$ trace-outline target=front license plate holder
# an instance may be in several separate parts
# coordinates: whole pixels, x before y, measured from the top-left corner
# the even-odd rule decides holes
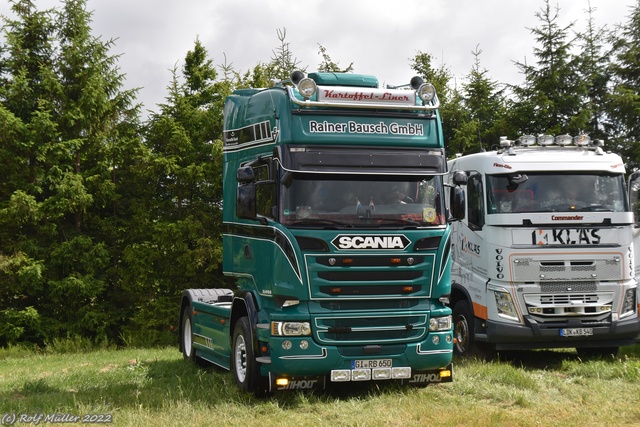
[[[590,336],[594,335],[593,334],[593,328],[564,328],[560,329],[560,336],[567,337]]]
[[[363,369],[386,368],[392,368],[392,359],[367,359],[363,360],[352,360],[351,367],[353,369]]]

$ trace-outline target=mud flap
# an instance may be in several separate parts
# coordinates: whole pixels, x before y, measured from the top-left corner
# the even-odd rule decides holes
[[[401,380],[401,384],[408,385],[425,386],[431,384],[445,383],[453,381],[453,364],[451,363],[446,367],[438,370],[420,371],[412,371],[412,375],[410,379]]]
[[[288,376],[284,375],[276,377],[269,373],[269,392],[286,391],[294,391],[298,390],[302,391],[317,390],[324,390],[326,386],[326,376]]]

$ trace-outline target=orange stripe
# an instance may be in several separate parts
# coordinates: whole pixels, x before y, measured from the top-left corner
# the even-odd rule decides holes
[[[473,306],[474,316],[482,319],[487,320],[488,318],[488,311],[487,307],[474,302],[473,301]]]

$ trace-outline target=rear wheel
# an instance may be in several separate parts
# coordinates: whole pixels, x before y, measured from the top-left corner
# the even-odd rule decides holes
[[[462,357],[469,356],[473,350],[474,342],[474,323],[473,314],[471,308],[466,300],[460,300],[455,305],[453,309],[454,333],[455,340],[454,349],[454,354]]]
[[[253,349],[250,326],[248,318],[246,316],[239,319],[234,328],[231,357],[231,366],[236,384],[244,391],[249,392],[258,392],[259,376],[259,367]]]

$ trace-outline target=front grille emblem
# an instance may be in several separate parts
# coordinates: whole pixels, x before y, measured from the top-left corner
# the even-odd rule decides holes
[[[336,263],[336,259],[334,258],[329,258],[329,260],[328,261],[331,266],[335,265]]]

